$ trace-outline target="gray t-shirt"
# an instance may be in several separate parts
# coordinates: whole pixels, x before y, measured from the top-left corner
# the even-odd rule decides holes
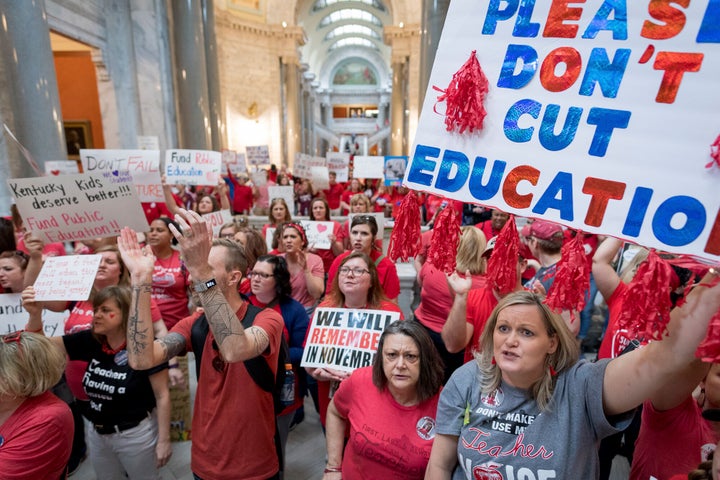
[[[481,394],[478,365],[473,361],[456,370],[441,393],[437,417],[437,433],[459,436],[457,452],[459,464],[453,475],[454,480],[502,479],[506,480],[589,479],[597,478],[599,474],[597,447],[599,440],[624,428],[629,424],[629,416],[624,416],[612,425],[605,416],[602,405],[602,384],[607,361],[592,363],[581,361],[559,376],[549,408],[541,413],[528,391],[512,387],[504,383],[491,395]]]

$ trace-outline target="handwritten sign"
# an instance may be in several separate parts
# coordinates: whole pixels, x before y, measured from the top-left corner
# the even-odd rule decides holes
[[[160,150],[159,141],[159,136],[138,136],[137,138],[138,146],[140,150]]]
[[[336,181],[342,183],[348,181],[349,172],[350,156],[348,153],[340,152],[328,152],[326,155],[327,165],[330,172],[336,172]]]
[[[41,236],[46,243],[62,242],[113,236],[118,235],[122,227],[128,226],[137,231],[147,231],[149,227],[132,184],[132,178],[128,172],[102,172],[49,177],[14,179],[7,180],[8,185],[28,229]]]
[[[262,145],[260,146],[247,146],[245,150],[248,164],[253,165],[270,165],[269,147],[266,145]]]
[[[55,176],[69,174],[75,174],[79,173],[78,163],[74,160],[56,160],[54,161],[46,161],[44,162],[46,174]]]
[[[89,173],[100,171],[127,171],[131,174],[140,202],[165,202],[161,182],[159,159],[159,150],[124,150],[80,149],[80,157],[84,172]]]
[[[384,175],[385,179],[384,184],[387,186],[397,186],[401,185],[405,173],[408,157],[406,156],[386,156],[384,162]]]
[[[301,363],[302,367],[329,368],[350,372],[358,368],[372,365],[377,350],[379,339],[386,325],[400,318],[400,313],[378,310],[317,308],[310,325],[306,344]]]
[[[21,294],[0,294],[0,335],[5,335],[23,329],[28,321],[28,314],[22,306]],[[64,332],[64,322],[69,312],[65,311],[59,312],[54,312],[44,309],[42,312],[42,316],[44,332],[46,336],[62,336]]]
[[[46,259],[34,285],[36,293],[35,299],[39,301],[72,300],[81,301],[88,300],[102,256],[98,255],[79,255],[52,257]]]
[[[236,159],[235,163],[228,163],[230,170],[233,174],[247,174],[248,169],[246,164],[245,153],[237,153],[235,159]]]
[[[232,222],[233,218],[231,212],[228,210],[221,210],[202,215],[203,219],[212,227],[213,236],[218,237],[220,231],[223,225],[227,223]]]
[[[293,167],[293,175],[298,178],[311,179],[311,174],[310,170],[312,157],[310,155],[301,153],[296,153],[294,162]]]
[[[268,227],[266,230],[265,236],[265,240],[268,252],[273,250],[272,244],[273,240],[273,238],[277,229],[274,227]]]
[[[565,2],[490,2],[475,0],[455,0],[450,4],[404,181],[408,187],[463,201],[482,204],[527,217],[540,217],[591,233],[608,234],[650,247],[720,261],[720,166],[711,166],[710,147],[720,132],[717,117],[720,106],[716,80],[720,77],[720,8],[716,1],[666,2],[606,2],[595,0],[568,7]],[[436,87],[445,91],[454,75],[474,52],[487,78],[490,90],[483,104],[488,113],[481,131],[446,130],[446,101],[438,102]]]
[[[295,203],[294,190],[292,186],[268,186],[268,197],[271,201],[276,198],[282,198],[288,206],[291,216],[295,215]]]
[[[326,250],[331,249],[331,241],[329,237],[334,231],[334,222],[314,221],[301,221],[301,224],[305,230],[308,241],[308,246],[311,248]]]
[[[385,158],[381,156],[355,156],[354,159],[353,177],[360,178],[384,178],[384,166]]]
[[[205,150],[166,150],[165,165],[164,170],[168,184],[182,183],[188,185],[217,185],[220,175],[222,163],[222,156],[220,152],[209,151]]]
[[[311,174],[311,180],[314,187],[316,191],[319,190],[329,189],[329,171],[327,166],[314,166],[310,168]]]

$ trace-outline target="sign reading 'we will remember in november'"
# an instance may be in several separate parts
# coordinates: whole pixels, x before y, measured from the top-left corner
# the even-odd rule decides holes
[[[404,180],[405,186],[466,202],[478,203],[527,217],[539,217],[587,232],[607,234],[670,252],[686,253],[716,261],[720,259],[720,165],[714,164],[710,147],[720,133],[720,97],[717,93],[720,68],[720,2],[713,0],[678,2],[588,0],[570,5],[564,1],[533,2],[473,0],[454,0],[450,4]],[[438,100],[457,71],[475,55],[489,83],[484,105],[488,113],[481,130],[460,132],[457,124],[446,125],[447,102]],[[456,102],[467,107],[467,97]]]

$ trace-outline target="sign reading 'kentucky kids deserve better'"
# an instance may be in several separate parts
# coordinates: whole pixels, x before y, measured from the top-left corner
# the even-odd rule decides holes
[[[720,0],[673,1],[588,0],[583,2],[499,0],[454,0],[450,5],[404,181],[408,187],[463,201],[488,205],[523,216],[540,217],[584,231],[613,235],[641,245],[718,260],[720,255],[720,165],[712,165],[711,146],[720,132]],[[474,50],[490,86],[484,103],[487,113],[482,130],[448,131],[445,124],[446,103],[437,99]]]

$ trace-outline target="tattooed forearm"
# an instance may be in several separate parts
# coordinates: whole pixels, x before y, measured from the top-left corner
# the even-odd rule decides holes
[[[128,348],[131,354],[139,355],[146,350],[149,345],[152,341],[153,337],[148,335],[148,327],[142,329],[140,315],[140,307],[138,299],[140,293],[150,293],[152,287],[148,284],[143,284],[132,287],[132,300],[131,304],[132,308],[128,321]]]
[[[244,335],[245,332],[236,315],[219,289],[213,289],[200,295],[205,314],[216,341],[219,346],[222,345],[227,338],[234,335]]]
[[[178,333],[172,332],[159,340],[157,340],[161,347],[163,352],[163,357],[162,361],[166,361],[184,352],[186,341],[184,337]]]
[[[250,339],[252,339],[253,344],[255,353],[255,357],[261,355],[267,348],[269,344],[269,337],[267,333],[262,329],[257,327],[250,327],[245,331]]]

